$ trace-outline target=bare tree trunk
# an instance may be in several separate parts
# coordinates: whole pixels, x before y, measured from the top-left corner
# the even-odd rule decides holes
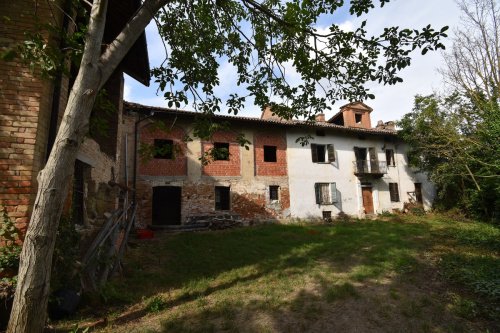
[[[70,182],[78,149],[88,130],[88,121],[100,83],[99,62],[101,42],[104,30],[107,5],[107,0],[94,0],[84,52],[80,69],[69,98],[53,149],[45,167],[38,175],[38,191],[22,250],[17,285],[14,302],[7,332],[42,332],[46,319],[46,312],[49,293],[52,258],[59,220]]]
[[[104,32],[107,7],[107,0],[94,0],[92,7],[81,65],[70,95],[54,145],[44,169],[38,174],[38,190],[31,218],[26,235],[21,255],[17,286],[7,333],[31,333],[42,332],[45,324],[48,299],[50,288],[50,279],[53,253],[57,229],[73,171],[78,149],[88,131],[89,118],[98,92],[108,79],[156,13],[169,0],[146,0],[117,37],[101,55],[102,38]]]

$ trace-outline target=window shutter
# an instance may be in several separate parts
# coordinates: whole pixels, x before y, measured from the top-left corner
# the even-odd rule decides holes
[[[336,183],[330,183],[330,187],[331,201],[333,203],[337,202],[337,196]]]
[[[333,144],[329,144],[327,145],[328,157],[328,161],[330,162],[334,162],[335,160],[335,153]]]
[[[391,201],[394,202],[399,202],[399,196],[398,183],[389,183],[389,188]]]
[[[316,204],[321,204],[321,196],[320,185],[317,183],[315,183],[315,192],[316,200]]]
[[[318,145],[314,144],[311,144],[311,150],[312,158],[312,162],[318,162],[317,148],[316,146]]]

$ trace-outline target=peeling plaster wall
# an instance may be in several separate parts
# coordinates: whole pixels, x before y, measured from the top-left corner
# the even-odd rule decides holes
[[[325,136],[317,136],[314,130],[308,132],[303,129],[289,129],[287,135],[287,151],[289,176],[291,216],[299,218],[321,217],[323,211],[330,211],[333,217],[341,211],[349,215],[360,216],[364,215],[363,203],[361,193],[361,182],[369,182],[372,186],[372,194],[375,213],[403,208],[403,203],[409,201],[408,192],[415,191],[414,182],[422,183],[424,206],[427,210],[431,207],[435,194],[434,188],[424,175],[420,173],[416,173],[408,167],[403,144],[395,144],[393,138],[385,138],[381,136],[375,136],[337,133],[327,131]],[[388,173],[381,178],[368,178],[360,179],[354,173],[354,165],[355,157],[354,146],[367,148],[374,147],[379,161],[386,162],[385,149],[394,149],[396,167],[388,167]],[[314,138],[310,143],[334,145],[336,158],[333,163],[313,163],[311,156],[311,145],[301,146],[295,139],[310,133]],[[338,202],[330,205],[322,205],[316,204],[315,195],[315,183],[332,183],[336,183]],[[390,202],[389,183],[398,183],[400,202]]]

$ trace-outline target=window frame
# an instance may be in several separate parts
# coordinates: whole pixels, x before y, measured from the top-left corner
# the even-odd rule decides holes
[[[390,198],[391,202],[400,202],[399,190],[399,186],[398,183],[389,182],[389,190]]]
[[[230,143],[228,142],[214,142],[213,144],[213,148],[214,150],[212,156],[214,161],[229,161],[230,159],[230,150],[229,152],[230,147]],[[225,158],[219,158],[220,151],[216,153],[214,152],[219,150],[221,149],[226,149],[227,151],[227,156],[226,154]],[[220,146],[224,146],[225,147],[220,147]]]
[[[395,160],[395,156],[394,149],[386,149],[385,152],[386,156],[386,160],[387,166],[391,166],[395,167],[396,165]]]
[[[338,202],[337,190],[335,182],[318,182],[320,183],[315,183],[315,190],[316,204],[321,205],[332,205]],[[324,201],[322,200],[324,196],[322,195],[321,190],[326,185],[328,185],[329,193],[328,192],[329,197],[329,201]]]
[[[269,200],[272,202],[278,202],[280,199],[280,186],[276,185],[269,185]],[[273,198],[273,193],[277,194],[275,198]]]
[[[269,145],[264,145],[263,148],[263,161],[267,163],[276,163],[277,161],[277,146]],[[270,159],[272,160],[266,160],[266,157],[269,157],[269,153],[272,153],[272,156],[275,157]],[[272,149],[272,151],[268,150],[271,149]],[[267,154],[266,152],[267,150]]]
[[[354,113],[354,120],[355,124],[362,124],[363,114],[361,113]],[[357,121],[357,119],[359,116],[359,121]]]
[[[153,157],[154,159],[158,159],[173,160],[174,158],[174,141],[171,139],[154,139],[153,146],[154,146]],[[165,145],[169,145],[171,147],[169,152],[168,150],[165,155],[159,155],[158,150],[162,149]]]
[[[312,162],[314,163],[325,164],[329,164],[336,161],[334,145],[332,144],[311,144],[311,152]],[[319,147],[322,147],[323,151],[322,154],[318,152]],[[319,156],[323,156],[324,161],[319,161]]]

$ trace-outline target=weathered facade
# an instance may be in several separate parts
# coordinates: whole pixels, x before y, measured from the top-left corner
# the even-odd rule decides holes
[[[193,136],[193,122],[197,114],[193,112],[172,110],[126,103],[128,128],[131,135],[137,127],[137,139],[144,155],[145,147],[156,147],[152,156],[139,160],[137,170],[137,199],[141,222],[154,225],[172,225],[185,223],[195,216],[235,214],[249,220],[296,218],[330,218],[341,212],[351,215],[362,216],[403,208],[404,202],[416,202],[429,209],[434,196],[434,189],[423,174],[414,172],[407,165],[404,143],[399,139],[392,123],[378,124],[377,128],[371,128],[370,108],[361,102],[345,105],[338,114],[328,121],[320,114],[315,122],[287,121],[278,118],[267,108],[261,118],[215,116],[214,120],[230,122],[230,130],[216,132],[208,142]],[[207,164],[202,164],[202,158],[213,148],[227,149],[228,156],[218,156]],[[236,139],[241,132],[250,143],[247,149],[239,145]],[[297,139],[309,135],[313,137],[309,145],[302,146]],[[157,154],[164,146],[166,154]],[[130,147],[129,157],[133,155],[134,148]]]
[[[72,80],[71,75],[58,74],[50,79],[41,77],[39,70],[33,71],[17,57],[10,61],[0,61],[0,207],[5,207],[10,218],[16,221],[18,227],[24,229],[29,221],[37,189],[37,175],[43,167],[53,144],[57,129],[66,105]],[[105,126],[99,131],[94,131],[85,138],[77,157],[73,183],[66,205],[67,214],[71,213],[76,223],[85,226],[90,226],[103,218],[103,214],[117,208],[119,190],[112,184],[120,179],[121,146],[123,145],[122,120],[123,71],[145,84],[149,84],[149,67],[144,35],[142,36],[114,74],[105,85],[106,97],[113,107],[113,111],[105,113],[98,109],[94,110],[94,119],[98,119]],[[0,47],[2,51],[13,49],[27,38],[27,33],[41,31],[49,44],[58,47],[64,47],[63,42],[58,36],[43,32],[42,25],[50,23],[66,31],[72,31],[74,21],[65,17],[62,11],[67,1],[44,1],[21,0],[17,1],[1,1],[0,6],[2,21],[0,28]],[[115,37],[140,4],[140,0],[111,0],[104,40],[107,44]],[[74,67],[70,72],[75,73]]]
[[[161,111],[155,116],[139,123],[138,130],[138,143],[150,147],[161,144],[172,147],[166,156],[138,156],[137,177],[137,199],[139,219],[143,223],[157,225],[174,225],[184,223],[193,217],[235,214],[246,219],[281,219],[289,216],[289,197],[286,154],[286,139],[285,132],[276,132],[273,126],[262,126],[235,119],[230,130],[216,132],[209,142],[194,137],[192,124],[195,114],[183,112],[165,113]],[[224,146],[227,150],[227,156],[221,156],[207,164],[202,163],[202,158],[215,146]],[[239,145],[236,136],[242,132],[250,142],[247,149]],[[134,124],[139,120],[134,116],[129,116],[129,133],[133,132]],[[133,146],[128,156],[133,156]],[[162,121],[162,130],[157,124]]]

